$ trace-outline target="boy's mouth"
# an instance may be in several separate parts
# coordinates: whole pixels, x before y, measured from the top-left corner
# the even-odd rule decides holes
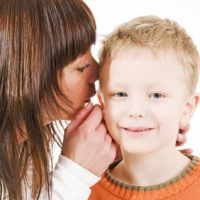
[[[153,130],[155,129],[153,128],[147,128],[141,127],[127,128],[124,127],[123,130],[126,130],[124,131],[128,132],[128,134],[135,136],[141,136],[149,133]]]
[[[151,130],[154,128],[124,128],[128,131],[135,132],[142,132]]]

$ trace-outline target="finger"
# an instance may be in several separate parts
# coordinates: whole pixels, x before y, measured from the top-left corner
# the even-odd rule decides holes
[[[118,146],[116,142],[113,140],[112,139],[111,150],[113,153],[113,159],[114,161],[117,155],[117,150]]]
[[[106,133],[104,139],[107,144],[109,144],[110,147],[109,152],[111,153],[111,157],[114,156],[113,159],[113,161],[116,157],[117,151],[118,146],[119,146],[112,137],[109,132],[107,132]],[[107,129],[105,130],[107,131]]]
[[[179,147],[185,145],[182,143],[180,143],[176,141],[176,147]]]
[[[118,145],[116,143],[112,138],[110,135],[111,134],[106,134],[105,137],[105,143],[107,147],[108,148],[104,148],[104,151],[108,153],[110,155],[110,159],[111,158],[114,160],[116,156],[117,150]]]
[[[177,136],[177,139],[176,146],[180,146],[186,143],[187,139],[187,136],[184,134],[180,134],[180,132]]]
[[[102,121],[103,113],[102,109],[100,105],[95,105],[93,109],[87,118],[84,122],[84,124],[86,127],[90,127],[90,129],[96,130],[96,129],[101,122]]]
[[[102,135],[102,137],[105,137],[105,134],[107,134],[107,130],[105,124],[101,122],[96,129],[96,131]]]
[[[81,125],[91,112],[94,106],[93,105],[91,101],[86,105],[86,106],[79,111],[71,122],[66,129],[67,130],[69,131],[67,132],[73,132],[75,130]]]
[[[104,138],[104,140],[108,143],[112,143],[112,141],[113,141],[111,136],[109,135],[111,134],[106,134]]]
[[[190,124],[185,125],[187,126],[181,127],[180,126],[179,133],[184,134],[188,132],[190,128]]]
[[[193,153],[193,150],[189,148],[187,149],[178,150],[182,153],[189,154],[191,154]]]

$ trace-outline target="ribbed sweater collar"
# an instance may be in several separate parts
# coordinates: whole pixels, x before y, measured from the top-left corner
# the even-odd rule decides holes
[[[163,199],[168,198],[177,194],[184,190],[192,184],[198,177],[200,173],[200,165],[199,158],[195,156],[187,155],[186,155],[190,160],[191,158],[191,163],[189,164],[185,170],[175,177],[170,180],[160,184],[146,187],[140,186],[135,186],[126,184],[116,179],[111,175],[110,170],[116,166],[120,161],[120,160],[116,161],[112,164],[110,166],[106,172],[105,172],[100,181],[100,183],[104,189],[111,193],[119,198],[130,200],[134,200],[135,199],[139,200],[150,199],[157,199],[159,196],[159,199]]]

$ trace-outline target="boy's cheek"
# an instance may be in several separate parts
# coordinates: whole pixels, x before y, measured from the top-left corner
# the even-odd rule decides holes
[[[104,112],[104,118],[107,125],[107,127],[109,127],[114,124],[114,120],[115,120],[113,117],[112,112],[109,112],[111,111],[106,108],[108,107],[105,107]]]
[[[118,137],[116,136],[117,134],[116,126],[117,128],[115,121],[114,123],[114,119],[111,119],[113,118],[107,115],[105,115],[105,121],[108,131],[113,139],[116,141]]]

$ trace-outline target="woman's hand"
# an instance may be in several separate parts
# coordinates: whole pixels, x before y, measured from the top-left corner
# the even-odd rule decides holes
[[[98,105],[93,106],[93,105],[90,101],[87,106],[78,112],[74,119],[68,126],[65,131],[64,139],[61,154],[72,160],[74,162],[88,170],[98,176],[102,175],[107,168],[113,161],[115,159],[117,146],[108,133],[104,123],[102,121],[103,114],[100,106]]]
[[[186,134],[189,130],[190,128],[190,124],[186,125],[188,126],[182,127],[180,128],[179,131],[177,138],[176,145],[177,147],[181,146],[185,144],[187,140]],[[189,148],[187,149],[180,150],[180,152],[190,154],[194,153],[193,152],[193,150]]]

